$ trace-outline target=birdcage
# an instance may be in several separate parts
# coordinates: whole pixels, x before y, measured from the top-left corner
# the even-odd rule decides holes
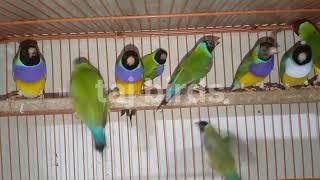
[[[299,38],[291,29],[291,23],[297,19],[306,18],[319,24],[320,20],[320,2],[315,0],[248,1],[171,0],[155,1],[113,0],[104,1],[66,0],[38,1],[33,0],[13,1],[5,0],[0,3],[0,30],[1,34],[0,55],[0,179],[5,180],[30,179],[167,179],[222,179],[221,175],[209,166],[199,129],[195,123],[201,120],[210,121],[222,135],[232,134],[235,140],[233,148],[237,171],[241,179],[297,179],[320,178],[320,156],[319,87],[266,90],[253,92],[249,91],[230,92],[222,88],[230,86],[238,66],[244,56],[260,37],[271,36],[273,31],[278,31],[276,37],[279,52],[275,57],[275,65],[273,71],[263,82],[268,83],[279,83],[279,63],[282,56]],[[211,70],[200,83],[210,89],[219,88],[206,94],[193,94],[191,99],[180,96],[180,101],[173,100],[162,110],[155,111],[164,94],[142,94],[134,96],[120,96],[110,100],[110,111],[105,129],[107,144],[103,153],[96,152],[90,130],[74,114],[69,95],[70,78],[73,67],[72,60],[78,57],[87,57],[93,65],[99,69],[108,89],[115,88],[115,75],[114,68],[117,57],[125,45],[130,44],[137,46],[141,55],[147,54],[160,47],[168,51],[168,56],[163,75],[152,81],[160,89],[165,89],[170,76],[184,55],[205,35],[212,35],[220,38],[220,43],[213,51],[213,65]],[[12,61],[18,49],[20,40],[35,39],[46,61],[47,69],[46,93],[44,99],[18,99],[10,105],[7,99],[16,88],[12,75]],[[130,124],[127,117],[121,116],[119,109],[128,106],[138,109]]]

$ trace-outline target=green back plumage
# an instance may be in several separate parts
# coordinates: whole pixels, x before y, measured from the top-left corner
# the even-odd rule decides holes
[[[242,61],[237,70],[233,81],[232,86],[235,86],[236,82],[237,84],[238,82],[242,76],[246,74],[248,71],[249,66],[253,63],[258,61],[259,59],[257,54],[258,54],[259,49],[259,45],[258,44],[246,54]]]
[[[231,151],[230,138],[228,137],[221,137],[212,125],[208,124],[205,128],[204,133],[204,142],[205,148],[208,154],[209,162],[212,168],[213,168],[222,175],[228,177],[238,177],[236,172],[235,161]]]
[[[155,51],[142,57],[142,62],[144,69],[144,79],[146,80],[151,79],[151,80],[157,77],[156,71],[156,67],[157,68],[159,64],[155,61],[155,55],[157,51]]]
[[[318,28],[308,21],[307,21],[299,25],[299,36],[301,40],[306,41],[307,44],[311,47],[312,51],[312,58],[315,66],[319,68],[320,68],[320,33]]]
[[[72,71],[71,84],[71,94],[73,98],[73,102],[75,110],[80,117],[90,128],[95,127],[100,127],[104,128],[106,123],[106,118],[105,114],[106,112],[105,103],[98,101],[98,91],[96,87],[98,80],[104,81],[103,80],[99,72],[96,68],[91,65],[87,63],[82,63],[80,64],[76,64],[73,73]]]
[[[205,43],[201,42],[184,57],[173,73],[170,80],[169,84],[173,83],[176,84],[182,84],[186,85],[199,82],[201,78],[205,77],[210,70],[212,63],[212,55],[208,50],[206,47]]]

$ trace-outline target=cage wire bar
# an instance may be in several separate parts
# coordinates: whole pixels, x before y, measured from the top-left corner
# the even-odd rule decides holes
[[[243,179],[258,179],[315,178],[320,176],[320,149],[318,103],[296,103],[298,104],[246,105],[210,107],[179,108],[162,110],[158,112],[154,110],[141,110],[133,120],[131,128],[126,117],[121,117],[119,112],[111,112],[109,116],[110,120],[106,125],[107,147],[102,155],[96,152],[94,148],[91,135],[87,128],[73,114],[64,114],[29,116],[12,116],[0,118],[0,149],[1,166],[0,171],[2,179],[158,179],[218,179],[222,178],[209,167],[201,144],[199,130],[194,123],[200,120],[207,120],[214,124],[221,134],[233,134],[235,138],[234,152],[238,171]],[[73,59],[80,56],[88,57],[91,63],[99,69],[108,87],[114,87],[115,82],[113,70],[116,56],[126,44],[133,44],[138,47],[142,56],[160,47],[168,50],[168,60],[162,77],[155,79],[153,83],[158,84],[159,88],[165,88],[168,78],[180,60],[194,45],[198,39],[207,34],[198,35],[180,35],[118,38],[43,40],[38,41],[39,47],[47,62],[48,74],[45,92],[52,93],[68,92]],[[261,32],[240,32],[218,33],[208,34],[220,37],[221,44],[214,49],[214,61],[213,68],[201,84],[216,87],[225,87],[230,85],[236,69],[245,53],[250,49],[259,37],[270,35],[270,30]],[[1,65],[1,82],[5,85],[0,87],[0,94],[6,94],[16,89],[11,74],[11,61],[17,50],[18,46],[17,41],[0,45]],[[278,82],[279,60],[285,51],[293,45],[298,39],[291,30],[279,32],[277,38],[280,53],[275,57],[275,68],[265,82]]]
[[[102,155],[95,151],[90,131],[73,114],[67,113],[48,115],[33,115],[0,117],[0,178],[4,180],[27,179],[145,179],[223,179],[209,167],[201,142],[199,128],[194,124],[200,120],[206,120],[213,124],[221,134],[232,134],[234,138],[234,153],[238,172],[242,179],[283,179],[320,178],[320,137],[319,102],[312,103],[268,104],[198,107],[166,109],[158,111],[152,110],[139,110],[130,125],[127,117],[120,116],[119,112],[111,112],[106,127],[107,146]],[[279,83],[279,61],[286,50],[299,40],[289,28],[291,21],[303,16],[319,23],[320,3],[315,0],[302,1],[296,0],[270,1],[262,3],[258,1],[185,1],[181,0],[151,1],[57,1],[14,1],[4,0],[0,5],[1,42],[0,49],[0,95],[16,90],[12,77],[11,62],[20,45],[17,41],[27,38],[37,39],[40,50],[46,59],[48,72],[45,92],[50,93],[61,93],[69,91],[69,82],[72,69],[72,60],[81,56],[88,57],[91,63],[100,70],[108,88],[115,87],[114,66],[116,57],[127,43],[137,46],[142,56],[160,47],[168,50],[168,58],[163,75],[152,82],[162,89],[166,88],[168,79],[181,58],[193,47],[197,40],[206,35],[219,36],[221,44],[215,48],[213,68],[200,84],[220,88],[230,86],[235,72],[243,57],[259,38],[271,34],[271,29],[285,29],[276,35],[280,53],[275,56],[275,68],[264,82]]]

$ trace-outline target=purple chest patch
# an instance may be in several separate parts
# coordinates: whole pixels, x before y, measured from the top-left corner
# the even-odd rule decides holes
[[[164,69],[164,64],[160,64],[162,65],[158,65],[158,67],[156,69],[156,76],[159,76],[163,73]]]
[[[32,66],[26,66],[13,64],[12,69],[13,69],[13,73],[15,77],[16,78],[26,82],[31,82],[36,81],[45,76],[46,72],[46,65],[42,60],[39,64]]]
[[[268,75],[269,75],[273,68],[274,64],[274,57],[272,56],[267,62],[255,63],[251,64],[249,67],[249,72],[250,72],[254,75],[262,77],[264,77]]]
[[[120,63],[116,65],[115,69],[115,73],[116,77],[122,81],[129,82],[134,82],[142,79],[143,77],[143,69],[140,63],[138,66],[138,67],[132,70],[129,70],[125,69]]]

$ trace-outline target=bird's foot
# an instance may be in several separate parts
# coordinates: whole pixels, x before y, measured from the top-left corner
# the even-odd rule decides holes
[[[310,88],[312,87],[312,86],[307,79],[304,83],[304,86],[301,88],[307,88],[305,89]]]
[[[146,91],[150,91],[154,89],[158,89],[156,87],[152,85],[148,85],[144,84],[143,89]]]
[[[252,87],[247,87],[243,88],[244,90],[245,91],[250,92],[254,92],[258,90],[256,88],[251,86]]]
[[[263,82],[259,84],[259,89],[262,90],[270,90],[270,85],[266,84],[264,84]]]
[[[112,98],[114,98],[120,96],[119,88],[116,87],[112,90],[111,90],[109,94],[110,94]]]
[[[22,97],[22,95],[20,95],[18,91],[14,91],[10,93],[9,94],[7,100],[10,105],[14,103],[15,102],[17,98]]]
[[[200,94],[205,94],[206,92],[206,88],[202,86],[199,84],[198,84],[192,89],[195,91],[199,93]]]
[[[43,101],[44,99],[44,94],[42,93],[36,98]]]
[[[318,75],[315,75],[315,76],[308,80],[307,79],[308,83],[309,84],[316,86],[317,83],[319,83]]]

